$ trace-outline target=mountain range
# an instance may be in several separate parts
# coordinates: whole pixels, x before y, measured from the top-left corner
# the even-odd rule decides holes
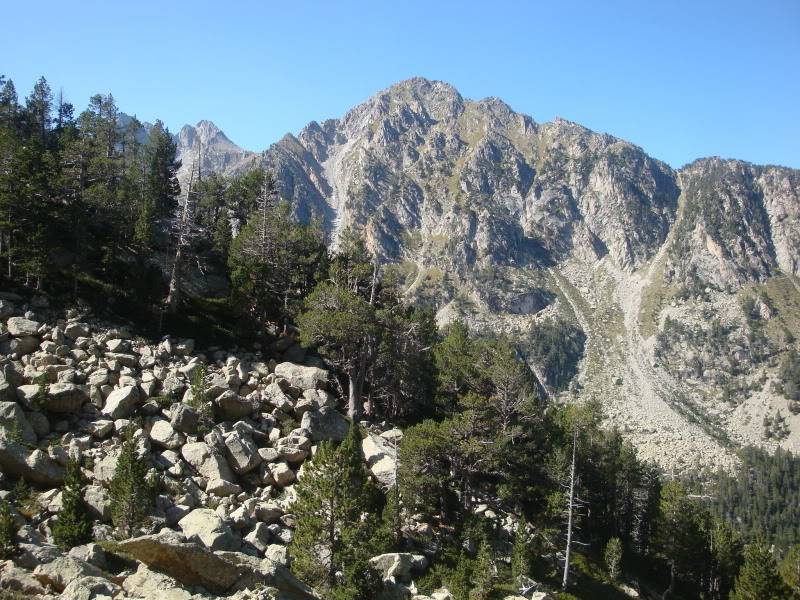
[[[477,333],[508,335],[519,345],[546,393],[566,400],[596,398],[604,404],[609,424],[619,427],[644,455],[671,469],[731,467],[736,461],[735,448],[749,444],[800,449],[800,417],[782,390],[779,365],[800,335],[800,170],[706,157],[676,170],[630,143],[562,119],[540,124],[496,98],[468,100],[449,84],[414,77],[378,93],[337,119],[310,122],[298,135],[289,134],[260,154],[241,149],[210,121],[184,126],[176,136],[183,185],[200,155],[202,171],[233,175],[258,166],[273,171],[281,194],[299,220],[321,218],[332,246],[346,227],[361,232],[380,261],[397,265],[409,300],[434,306],[440,325],[461,318]],[[550,321],[564,322],[581,331],[581,356],[569,386],[548,381],[530,338],[540,325]]]

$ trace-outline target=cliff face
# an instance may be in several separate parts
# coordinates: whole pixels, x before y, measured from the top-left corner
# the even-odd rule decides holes
[[[332,234],[347,226],[365,230],[375,251],[392,260],[411,255],[421,263],[438,263],[442,235],[458,242],[447,248],[447,257],[456,271],[490,265],[539,265],[575,254],[596,258],[609,254],[620,267],[634,268],[658,250],[675,218],[678,193],[675,172],[633,145],[562,120],[540,126],[529,117],[515,113],[499,99],[465,100],[451,85],[413,78],[383,91],[337,120],[309,124],[297,137],[288,136],[267,150],[268,163],[282,184],[282,194],[294,202],[298,216],[321,215]]]
[[[359,230],[383,262],[398,265],[409,300],[435,306],[441,324],[460,317],[487,334],[505,333],[517,341],[536,374],[543,373],[530,341],[543,321],[569,320],[586,335],[584,354],[570,388],[580,397],[603,400],[610,420],[648,455],[673,468],[702,464],[732,465],[731,448],[741,444],[783,445],[800,449],[800,420],[781,393],[777,367],[784,352],[800,337],[800,171],[715,158],[702,159],[676,171],[630,143],[561,119],[539,124],[495,98],[468,100],[446,83],[414,78],[385,89],[338,119],[311,123],[296,135],[288,135],[265,151],[262,163],[275,173],[281,193],[299,219],[321,218],[333,246],[343,228]],[[186,170],[197,138],[204,140],[204,168],[235,174],[256,164],[255,155],[239,149],[213,126],[184,129],[178,138]],[[755,322],[742,306],[751,300],[762,308],[763,322]],[[788,434],[773,435],[767,422],[786,420]]]

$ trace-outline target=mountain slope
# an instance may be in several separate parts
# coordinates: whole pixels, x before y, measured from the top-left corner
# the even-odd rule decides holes
[[[605,403],[611,423],[622,428],[643,452],[670,468],[734,464],[731,448],[748,443],[800,447],[800,417],[790,414],[788,401],[777,392],[776,369],[781,356],[800,336],[796,277],[800,271],[800,171],[777,167],[760,167],[737,161],[703,159],[676,171],[632,144],[561,119],[540,124],[497,99],[467,100],[448,84],[414,78],[380,92],[339,119],[311,123],[296,136],[288,135],[265,151],[265,166],[275,172],[280,189],[299,219],[321,217],[334,245],[341,229],[351,227],[364,232],[372,249],[386,262],[396,263],[405,277],[408,298],[436,306],[440,324],[461,317],[479,332],[509,334],[519,343],[546,389],[554,390],[534,345],[541,323],[564,320],[579,326],[586,335],[585,348],[568,396],[597,397]],[[208,166],[230,174],[252,163],[252,155],[225,148]],[[770,307],[756,320],[742,308],[748,299]],[[787,420],[788,437],[763,424],[779,414]]]

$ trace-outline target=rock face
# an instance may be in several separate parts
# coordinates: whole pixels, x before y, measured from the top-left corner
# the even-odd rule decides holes
[[[241,582],[241,587],[255,588],[258,584],[272,586],[283,593],[288,600],[314,600],[316,597],[307,586],[296,580],[284,567],[266,559],[262,561],[237,553],[214,553],[197,544],[183,542],[181,537],[173,533],[154,536],[145,536],[128,540],[119,544],[123,550],[151,568],[161,572],[188,586],[201,585],[211,592],[217,594],[223,594],[233,589]]]
[[[209,509],[196,509],[182,519],[178,523],[188,540],[196,539],[211,550],[235,550],[239,548],[240,542],[230,529],[214,511]]]
[[[324,408],[320,410],[312,410],[304,413],[302,418],[301,427],[309,431],[310,438],[314,441],[335,441],[339,442],[344,440],[347,434],[350,425],[346,418],[334,409]]]
[[[5,429],[0,429],[0,465],[3,473],[13,476],[22,477],[30,483],[41,486],[52,487],[60,485],[64,480],[66,474],[63,466],[38,449],[31,451],[21,444],[11,439]]]

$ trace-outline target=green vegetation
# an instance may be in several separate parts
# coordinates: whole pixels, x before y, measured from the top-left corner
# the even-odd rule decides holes
[[[12,558],[16,553],[18,549],[18,545],[15,538],[16,534],[18,528],[12,512],[12,508],[8,501],[4,500],[0,500],[0,559],[5,560]]]
[[[714,498],[709,507],[713,514],[735,523],[746,540],[753,540],[757,534],[763,534],[768,542],[786,549],[800,540],[800,459],[789,452],[779,448],[772,454],[757,448],[745,448],[739,452],[741,463],[734,474],[717,473],[704,490]]]
[[[375,517],[379,493],[368,474],[361,455],[361,439],[356,425],[351,425],[347,438],[337,449],[329,443],[322,443],[315,457],[307,466],[303,477],[297,488],[297,500],[292,508],[298,523],[291,546],[292,569],[296,575],[326,597],[335,599],[368,600],[373,598],[382,585],[377,575],[367,564],[368,559],[379,552],[380,548],[374,536],[379,529]]]
[[[147,475],[148,470],[147,463],[139,458],[137,454],[137,441],[134,435],[134,425],[130,424],[124,432],[124,438],[118,458],[116,468],[110,484],[110,493],[112,520],[120,535],[125,538],[132,537],[140,528],[149,512],[153,502],[153,486]]]
[[[67,550],[75,546],[88,542],[92,539],[92,524],[82,498],[82,494],[84,487],[83,478],[78,460],[70,459],[67,465],[67,473],[62,493],[62,507],[58,514],[58,518],[53,528],[53,538],[56,544],[63,549]]]

